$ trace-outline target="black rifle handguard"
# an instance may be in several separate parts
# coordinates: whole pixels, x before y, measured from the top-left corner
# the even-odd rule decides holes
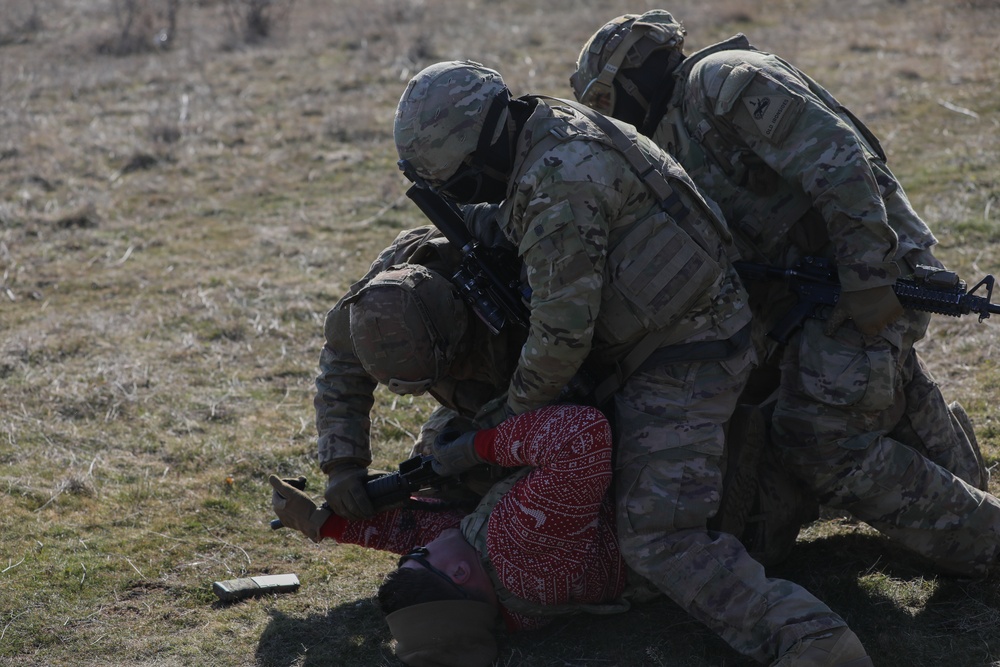
[[[742,279],[748,281],[773,280],[785,281],[798,300],[788,313],[768,332],[768,336],[783,345],[808,317],[817,317],[817,311],[824,306],[835,306],[839,298],[841,288],[834,263],[829,258],[805,257],[789,269],[738,260],[732,264]],[[913,278],[899,279],[892,287],[900,303],[904,308],[956,317],[973,313],[979,314],[979,321],[985,320],[992,314],[1000,314],[1000,305],[991,303],[992,292],[995,281],[993,275],[987,275],[969,291],[955,273],[933,267],[917,266]],[[975,294],[981,288],[985,289],[985,296]]]
[[[394,504],[409,499],[412,493],[423,489],[440,485],[444,483],[444,479],[433,470],[433,456],[419,455],[401,462],[398,471],[376,477],[366,482],[365,487],[366,493],[374,506],[377,510]]]

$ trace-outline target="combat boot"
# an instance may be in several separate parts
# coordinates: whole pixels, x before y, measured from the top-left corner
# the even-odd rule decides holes
[[[965,476],[953,471],[952,472],[973,486],[983,491],[988,491],[990,472],[986,466],[976,437],[974,427],[971,420],[961,404],[956,401],[948,406],[949,411],[956,434],[965,434],[966,455],[965,459],[971,460],[967,466],[974,469]]]
[[[873,667],[873,663],[856,634],[846,626],[806,636],[797,642],[774,663],[770,667]]]

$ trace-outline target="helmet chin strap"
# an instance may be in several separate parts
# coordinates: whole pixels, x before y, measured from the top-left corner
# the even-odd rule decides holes
[[[511,107],[512,101],[509,89],[504,88],[490,103],[474,150],[464,158],[456,173],[439,189],[460,203],[500,202],[506,194],[516,132],[516,128]]]
[[[615,80],[621,87],[623,91],[639,104],[645,114],[649,113],[650,104],[640,90],[639,86],[634,83],[630,78],[620,71]]]
[[[509,89],[505,88],[493,100],[485,118],[484,122],[475,151],[469,157],[469,163],[488,177],[505,183],[507,179],[507,174],[496,168],[491,162],[498,161],[504,166],[509,165],[512,146],[511,127],[509,107],[511,96]],[[504,138],[507,139],[501,146],[497,146],[497,142]],[[501,158],[498,160],[489,160],[489,156]]]
[[[681,50],[671,50],[667,56],[662,72],[656,73],[657,85],[654,89],[655,93],[651,98],[651,102],[646,110],[646,114],[640,126],[640,131],[648,136],[652,136],[664,115],[674,92],[675,86],[674,72],[686,58]]]

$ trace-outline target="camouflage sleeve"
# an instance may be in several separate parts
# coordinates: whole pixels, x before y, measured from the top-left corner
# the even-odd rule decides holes
[[[316,379],[316,394],[314,400],[318,438],[318,453],[319,465],[325,471],[334,463],[348,461],[367,467],[371,463],[370,432],[370,411],[374,402],[373,393],[378,384],[365,371],[354,352],[350,339],[348,310],[339,304],[327,314],[325,330],[326,341],[320,356],[320,373]]]
[[[515,199],[508,228],[517,230],[518,251],[524,262],[531,294],[529,332],[508,390],[508,407],[516,414],[545,405],[558,396],[560,390],[576,373],[589,353],[600,306],[609,229],[608,212],[620,208],[612,200],[620,194],[607,185],[622,168],[618,163],[610,167],[608,151],[589,142],[576,141],[554,148],[526,172]]]
[[[799,184],[824,219],[834,251],[844,289],[849,291],[893,283],[899,273],[893,261],[899,240],[888,222],[881,191],[864,146],[856,131],[809,89],[808,84],[796,72],[773,57],[741,51],[742,62],[734,67],[731,59],[724,67],[732,68],[729,72],[712,70],[717,64],[702,70],[702,81],[710,79],[715,83],[705,86],[709,96],[708,108],[714,108],[723,127],[738,134],[750,149],[785,180]]]
[[[461,415],[456,411],[439,404],[432,412],[426,421],[421,426],[419,434],[409,455],[411,457],[419,455],[432,455],[431,446],[438,435],[448,430],[466,431],[473,430],[478,430],[477,425],[472,419]]]

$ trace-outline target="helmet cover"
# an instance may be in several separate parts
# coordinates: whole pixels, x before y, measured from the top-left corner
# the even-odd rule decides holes
[[[410,80],[399,101],[394,120],[394,138],[400,160],[404,160],[424,179],[432,185],[441,185],[459,169],[465,159],[476,151],[487,116],[496,97],[509,92],[499,73],[474,61],[446,61],[427,67]],[[505,114],[496,124],[488,145],[492,145],[499,137],[505,125]]]
[[[378,274],[364,287],[349,299],[350,333],[355,352],[366,372],[397,394],[422,394],[444,376],[457,355],[459,345],[468,328],[467,308],[453,285],[447,278],[420,265],[401,264],[392,266]]]
[[[621,69],[640,67],[652,53],[665,49],[681,51],[686,33],[681,23],[675,20],[669,12],[662,10],[652,10],[641,15],[631,14],[622,15],[608,22],[589,39],[582,49],[577,61],[577,69],[569,79],[577,100],[604,113],[610,114],[614,107],[614,88],[612,84]]]

